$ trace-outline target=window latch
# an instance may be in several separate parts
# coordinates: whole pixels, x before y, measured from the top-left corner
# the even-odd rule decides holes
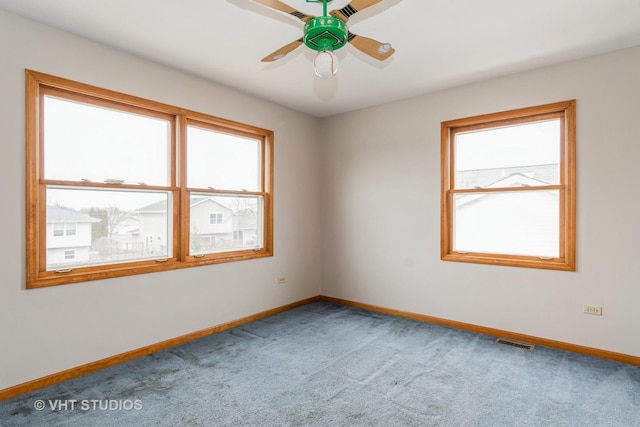
[[[64,269],[54,270],[54,273],[60,274],[64,273],[68,273],[73,271],[73,269],[69,268]]]
[[[166,262],[170,259],[168,258],[161,258],[159,259],[155,259],[155,262],[161,263]]]
[[[108,178],[104,180],[104,183],[111,184],[122,184],[126,181],[120,179],[116,179]]]

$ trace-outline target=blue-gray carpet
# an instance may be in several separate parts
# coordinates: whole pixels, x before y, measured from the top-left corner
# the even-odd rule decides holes
[[[533,351],[497,344],[493,337],[322,302],[317,302],[167,350],[8,400],[0,403],[0,426],[230,426],[526,426],[640,426],[640,367],[537,346]]]

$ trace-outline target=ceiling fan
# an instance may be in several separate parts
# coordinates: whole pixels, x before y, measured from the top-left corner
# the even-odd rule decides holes
[[[284,46],[262,59],[262,62],[271,62],[279,60],[300,46],[305,45],[318,53],[314,59],[314,72],[320,77],[329,78],[337,73],[337,59],[332,52],[343,47],[348,43],[367,55],[379,61],[383,61],[390,57],[395,51],[389,43],[381,43],[375,40],[354,34],[349,31],[347,25],[348,20],[357,13],[382,1],[383,0],[353,0],[345,7],[327,12],[327,3],[333,0],[305,0],[309,2],[323,3],[323,15],[316,17],[303,13],[278,0],[253,0],[255,2],[284,13],[289,14],[305,23],[303,37]]]

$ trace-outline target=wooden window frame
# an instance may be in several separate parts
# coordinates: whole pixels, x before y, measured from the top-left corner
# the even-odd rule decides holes
[[[451,261],[571,271],[575,271],[576,219],[576,100],[566,101],[442,122],[441,127],[441,260]],[[457,252],[453,250],[454,210],[454,196],[458,194],[514,191],[512,190],[479,188],[459,189],[455,187],[454,177],[455,135],[459,132],[494,128],[531,122],[554,117],[561,118],[561,143],[559,184],[555,185],[520,187],[517,191],[535,191],[556,190],[560,193],[559,204],[559,256],[555,258],[475,252]]]
[[[67,284],[198,266],[273,256],[273,166],[274,136],[273,131],[109,90],[26,69],[26,267],[26,285],[27,289]],[[43,99],[45,94],[56,94],[71,100],[91,100],[91,104],[170,120],[172,128],[170,146],[170,184],[166,186],[97,183],[78,181],[57,181],[44,179]],[[172,211],[168,218],[172,251],[168,258],[69,268],[56,271],[46,270],[46,187],[52,185],[73,188],[152,190],[166,191],[172,195]],[[261,151],[260,166],[261,170],[259,191],[236,193],[244,195],[256,195],[263,198],[262,226],[262,246],[258,248],[243,248],[231,251],[193,255],[189,255],[189,195],[194,189],[186,188],[186,128],[189,121],[199,122],[231,134],[245,136],[259,141]],[[197,189],[198,193],[216,195],[223,194],[228,195],[234,192],[209,189]]]

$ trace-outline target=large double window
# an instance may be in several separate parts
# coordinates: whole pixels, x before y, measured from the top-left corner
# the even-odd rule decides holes
[[[266,130],[27,70],[27,287],[39,287],[260,257],[272,255],[272,206],[273,132]]]
[[[563,102],[450,121],[442,122],[442,198],[441,255],[444,260],[565,270],[575,270],[575,101]]]

